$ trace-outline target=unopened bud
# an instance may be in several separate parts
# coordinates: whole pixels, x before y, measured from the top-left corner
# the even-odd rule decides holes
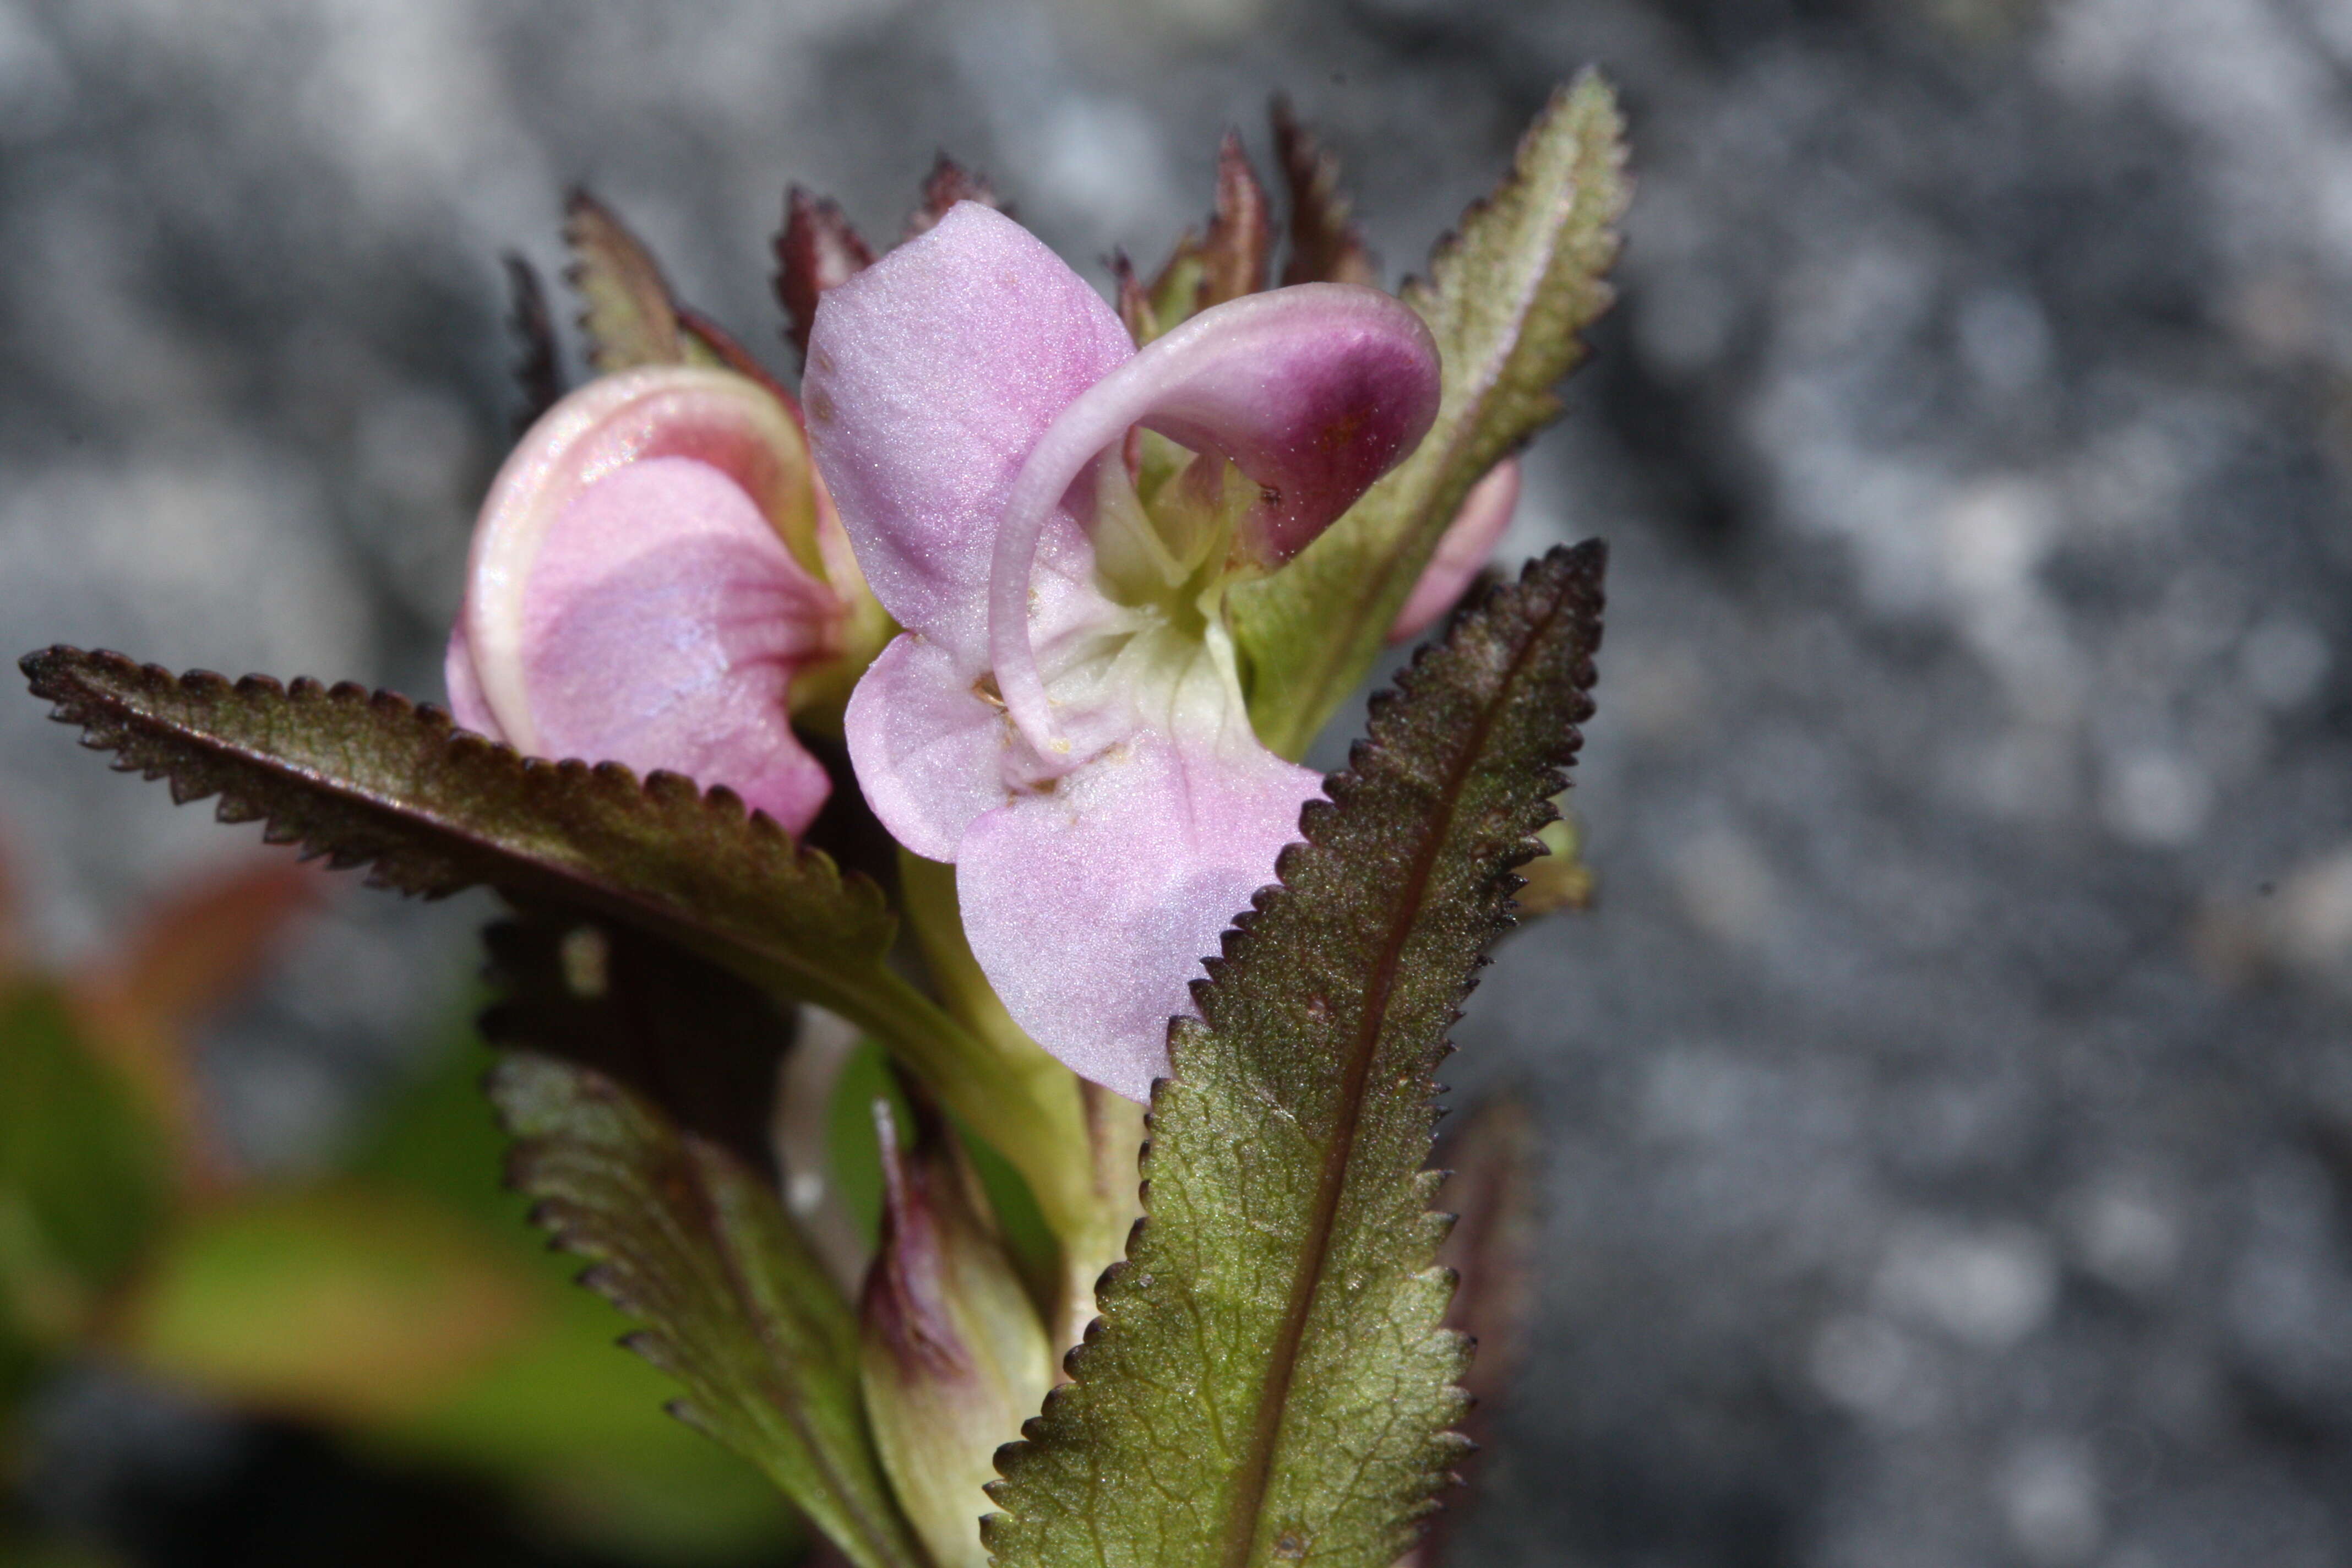
[[[1043,1324],[1000,1242],[980,1213],[972,1182],[939,1135],[902,1152],[886,1103],[875,1108],[887,1185],[880,1249],[866,1277],[862,1303],[861,1380],[878,1451],[906,1512],[940,1568],[986,1568],[977,1521],[992,1507],[982,1487],[996,1477],[992,1456],[1037,1410],[1051,1382],[1050,1352]]]

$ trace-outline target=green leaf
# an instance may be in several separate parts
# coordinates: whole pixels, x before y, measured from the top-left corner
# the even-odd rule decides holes
[[[1557,93],[1521,141],[1512,171],[1492,195],[1466,211],[1459,233],[1433,251],[1430,281],[1408,283],[1402,296],[1427,321],[1443,356],[1444,390],[1437,419],[1420,447],[1283,571],[1231,591],[1229,604],[1258,736],[1273,750],[1296,759],[1373,666],[1389,628],[1471,486],[1560,410],[1552,386],[1583,357],[1580,334],[1613,298],[1603,276],[1618,253],[1617,224],[1626,202],[1621,118],[1607,83],[1590,72]]]
[[[48,1342],[79,1332],[104,1293],[115,1287],[142,1254],[168,1207],[165,1138],[126,1079],[90,1050],[63,994],[49,985],[26,981],[0,994],[0,1328]]]
[[[614,213],[584,190],[573,190],[567,203],[564,234],[575,259],[565,275],[584,303],[580,324],[589,340],[590,362],[600,374],[609,374],[640,365],[683,363],[687,355],[674,298],[652,254]]]
[[[676,1414],[760,1468],[862,1568],[920,1568],[926,1560],[889,1493],[863,1414],[858,1384],[856,1323],[848,1307],[789,1221],[773,1192],[718,1146],[677,1131],[652,1105],[601,1075],[541,1057],[510,1055],[493,1074],[489,1090],[518,1142],[509,1169],[514,1185],[540,1201],[533,1215],[561,1247],[594,1261],[583,1280],[646,1328],[630,1344],[688,1391]]]
[[[544,1301],[529,1268],[468,1219],[409,1194],[341,1184],[309,1192],[268,1193],[191,1215],[167,1235],[120,1313],[119,1346],[148,1369],[245,1407],[341,1423],[385,1420],[427,1408],[481,1375],[531,1330]]]
[[[403,1094],[348,1173],[372,1191],[425,1203],[471,1226],[498,1258],[509,1261],[532,1294],[530,1322],[501,1356],[428,1405],[362,1425],[356,1434],[392,1460],[496,1478],[521,1499],[539,1522],[582,1544],[656,1562],[740,1562],[780,1557],[795,1532],[797,1514],[758,1469],[677,1422],[662,1409],[677,1385],[640,1358],[617,1352],[614,1342],[634,1326],[608,1302],[575,1286],[576,1261],[545,1248],[522,1222],[530,1204],[500,1181],[508,1143],[481,1087],[496,1058],[468,1024],[446,1038],[430,1068]]]
[[[658,772],[641,783],[624,766],[530,759],[455,727],[440,710],[352,685],[172,673],[116,656],[60,647],[26,656],[20,666],[59,720],[83,727],[86,745],[118,752],[117,768],[169,779],[181,804],[219,794],[224,821],[266,820],[268,841],[297,844],[342,868],[368,864],[375,884],[434,897],[485,883],[528,900],[584,909],[652,933],[774,993],[825,1006],[878,1037],[982,1136],[1019,1162],[1058,1110],[1039,1105],[1036,1084],[993,1069],[994,1054],[887,966],[898,923],[872,880],[847,875],[720,787],[701,795],[688,779]]]
[[[1307,842],[1284,851],[1280,888],[1262,890],[1195,993],[1203,1019],[1179,1021],[1171,1036],[1174,1077],[1157,1087],[1146,1161],[1147,1217],[1100,1292],[1101,1317],[1021,1445],[1003,1450],[987,1542],[1003,1568],[1228,1568],[1288,1563],[1387,1568],[1405,1551],[1465,1445],[1448,1430],[1463,1413],[1464,1340],[1441,1326],[1453,1281],[1433,1261],[1448,1221],[1428,1210],[1439,1176],[1427,1170],[1444,1037],[1487,945],[1508,923],[1507,901],[1589,713],[1603,553],[1593,544],[1554,552],[1464,619],[1373,707],[1370,735],[1301,820]]]

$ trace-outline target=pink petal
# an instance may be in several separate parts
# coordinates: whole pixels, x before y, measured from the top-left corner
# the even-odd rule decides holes
[[[1252,746],[1250,754],[1197,754],[1146,731],[1061,780],[1050,793],[1028,795],[973,820],[959,848],[957,889],[966,931],[982,969],[1015,1020],[1045,1048],[1079,1075],[1140,1102],[1168,1068],[1167,1027],[1171,1016],[1193,1013],[1188,986],[1256,889],[1273,880],[1276,855],[1297,836],[1299,809],[1321,789],[1319,777]]]
[[[960,203],[930,230],[824,294],[814,325],[803,402],[817,461],[873,590],[900,624],[978,659],[992,546],[1006,494],[1041,434],[1079,395],[1135,353],[1117,317],[1089,286],[1020,225],[982,205]],[[1042,526],[1045,552],[1089,559],[1075,518],[1064,511]]]
[[[539,752],[520,680],[523,596],[545,532],[569,502],[613,470],[643,458],[670,456],[696,458],[728,475],[770,519],[784,519],[808,504],[810,481],[803,441],[790,414],[771,394],[733,374],[697,367],[650,366],[597,379],[560,401],[525,436],[499,469],[477,523],[469,557],[467,595],[461,619],[481,697],[520,750]]]
[[[897,841],[927,858],[951,864],[965,826],[975,817],[1068,770],[1037,758],[964,657],[929,638],[910,632],[897,637],[869,667],[851,696],[844,720],[845,736],[866,803]],[[1035,640],[1048,667],[1060,671],[1097,649],[1107,605],[1092,587],[1041,572],[1033,610]],[[1120,699],[1105,717],[1119,736],[1137,726],[1132,704]]]
[[[1195,450],[1224,456],[1265,489],[1265,500],[1244,525],[1244,542],[1267,565],[1287,559],[1337,517],[1425,435],[1437,409],[1440,377],[1438,353],[1418,314],[1383,292],[1354,285],[1317,283],[1245,296],[1200,313],[1108,374],[1070,405],[1036,443],[1004,503],[990,576],[989,658],[1014,720],[1040,748],[1051,748],[1055,730],[1026,638],[1034,559],[1074,484],[1096,456],[1122,443],[1129,427],[1140,423]]]
[[[1517,460],[1506,458],[1472,487],[1386,636],[1391,645],[1412,640],[1457,602],[1471,581],[1490,560],[1515,511],[1521,487]]]
[[[935,861],[953,862],[966,826],[976,816],[1006,804],[1001,769],[1009,729],[1002,711],[976,695],[953,654],[938,643],[903,633],[868,668],[850,697],[844,721],[845,738],[866,801],[887,830],[911,852]]]
[[[506,735],[489,709],[481,689],[462,615],[453,628],[445,655],[445,678],[448,706],[457,726],[497,741],[505,741]]]
[[[533,565],[525,599],[524,681],[541,753],[623,762],[641,773],[666,767],[707,785],[723,783],[796,834],[806,826],[830,791],[824,769],[800,745],[789,724],[789,686],[799,665],[827,651],[836,600],[798,564],[745,493],[718,469],[688,458],[659,458],[625,465],[582,493],[557,518]]]
[[[654,367],[599,380],[562,401],[527,435],[496,479],[475,535],[467,603],[452,637],[446,671],[458,721],[534,754],[620,761],[642,773],[670,768],[708,785],[724,784],[797,833],[822,805],[830,782],[791,731],[786,698],[800,665],[831,652],[843,607],[791,554],[772,521],[809,507],[812,477],[795,426],[775,397],[733,374],[683,367]]]

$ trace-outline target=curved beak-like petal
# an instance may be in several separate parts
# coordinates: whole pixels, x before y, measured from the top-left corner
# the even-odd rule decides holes
[[[1440,361],[1428,330],[1413,310],[1378,289],[1318,282],[1245,296],[1202,312],[1155,342],[1076,397],[1038,440],[1008,495],[991,564],[989,650],[1003,698],[1016,722],[1042,750],[1050,746],[1054,731],[1027,632],[1040,542],[1074,483],[1095,458],[1139,424],[1199,452],[1227,458],[1262,489],[1262,500],[1243,523],[1242,548],[1267,567],[1288,559],[1339,516],[1374,481],[1416,446],[1433,421],[1440,392]]]
[[[1449,610],[1492,557],[1515,512],[1521,488],[1519,463],[1515,458],[1499,463],[1470,489],[1386,636],[1391,645],[1410,641]]]
[[[1135,353],[1125,330],[1102,299],[1044,244],[1003,214],[969,201],[954,206],[936,226],[824,294],[812,333],[802,400],[818,464],[872,589],[899,623],[952,648],[966,664],[981,658],[992,548],[1010,486],[1045,430],[1086,390]],[[1076,515],[1060,511],[1044,543],[1045,553],[1073,556],[1072,573],[1083,576],[1092,563]]]
[[[600,379],[563,400],[528,433],[499,473],[476,528],[466,602],[449,647],[448,686],[457,718],[531,754],[620,761],[641,772],[674,769],[706,785],[724,784],[797,834],[813,818],[830,788],[825,773],[791,731],[787,694],[798,668],[832,652],[842,612],[840,600],[792,557],[778,521],[807,511],[813,474],[795,424],[770,394],[732,374],[663,365]]]

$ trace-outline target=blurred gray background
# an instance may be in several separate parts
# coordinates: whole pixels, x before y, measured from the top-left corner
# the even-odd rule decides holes
[[[891,237],[937,149],[988,171],[1030,224],[1098,279],[1114,245],[1151,264],[1206,205],[1216,132],[1238,123],[1266,166],[1263,105],[1284,89],[1336,147],[1392,282],[1492,178],[1550,84],[1593,62],[1624,89],[1639,178],[1619,306],[1530,468],[1514,548],[1601,533],[1615,549],[1612,620],[1578,793],[1602,897],[1511,939],[1459,1032],[1458,1086],[1520,1085],[1548,1130],[1541,1321],[1457,1563],[1659,1568],[2235,1568],[2352,1562],[2352,53],[2348,0],[723,0],[650,5],[443,0],[0,0],[0,639],[11,652],[64,639],[177,665],[352,677],[434,697],[469,518],[515,412],[499,251],[555,266],[562,189],[585,180],[654,242],[681,291],[780,362],[765,250],[788,180],[836,195],[873,237]],[[432,910],[351,898],[209,1057],[212,1089],[251,1158],[296,1169],[331,1151],[465,984],[477,906]],[[23,699],[0,706],[1,828],[53,954],[98,942],[145,892],[249,840],[103,770]]]

